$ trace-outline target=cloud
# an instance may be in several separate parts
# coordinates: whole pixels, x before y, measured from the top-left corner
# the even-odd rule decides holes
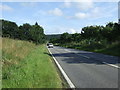
[[[64,5],[64,7],[68,8],[71,7],[71,2],[69,0],[65,0]]]
[[[49,12],[47,13],[58,16],[62,16],[63,14],[62,10],[58,8],[56,8],[52,10],[47,11]]]
[[[77,0],[79,1],[75,0],[65,0],[64,3],[64,7],[69,8],[72,6],[82,10],[87,10],[93,8],[94,6],[93,0],[79,0],[81,1]],[[74,3],[73,4],[73,2],[74,2]]]
[[[81,30],[81,28],[77,29],[71,28],[69,28],[65,31],[72,34],[77,33],[81,33],[82,28]]]
[[[94,7],[94,8],[87,12],[88,13],[82,12],[77,12],[73,15],[75,16],[67,16],[67,19],[86,19],[90,18],[94,19],[99,18],[105,16],[103,13],[104,12],[100,9],[102,8],[96,7]]]
[[[88,1],[90,2],[78,2],[76,3],[76,7],[82,10],[86,10],[90,9],[94,7],[94,2],[93,4],[92,0]]]
[[[25,7],[36,6],[38,4],[35,2],[24,2],[20,3],[20,4]]]
[[[69,33],[73,34],[77,32],[75,29],[71,28],[69,31]]]
[[[72,28],[66,27],[55,26],[55,27],[50,28],[52,27],[50,27],[45,29],[45,33],[48,34],[61,34],[65,32],[67,32],[71,34],[77,33],[81,33],[81,28],[76,28],[72,27],[74,28],[70,27]],[[51,30],[52,28],[52,32]],[[53,30],[53,28],[54,28],[54,29]]]
[[[114,15],[115,11],[119,10],[116,8],[118,7],[114,7],[114,8],[110,6],[111,7],[96,7],[93,9],[92,9],[90,14],[89,15],[90,19],[91,17],[93,21],[95,19],[100,19],[104,18],[113,17],[115,14]],[[117,13],[116,14],[117,16]]]
[[[10,6],[3,4],[5,5],[1,4],[0,5],[0,11],[13,11],[13,8],[9,7]]]
[[[74,18],[81,19],[87,18],[88,16],[88,14],[86,13],[78,12],[80,13],[75,13]]]
[[[94,10],[93,8],[89,16],[91,17],[95,17],[93,18],[98,17],[102,16],[103,12],[102,14],[103,10],[102,12],[101,9],[99,7],[95,7]]]

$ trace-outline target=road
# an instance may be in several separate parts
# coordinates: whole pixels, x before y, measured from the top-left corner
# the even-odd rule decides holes
[[[118,70],[119,66],[118,64],[118,60],[120,60],[120,58],[113,56],[105,55],[91,52],[83,51],[72,49],[65,48],[56,46],[53,48],[49,48],[49,49],[52,54],[56,59],[68,76],[75,86],[77,88],[118,88]],[[106,63],[108,64],[105,64]]]

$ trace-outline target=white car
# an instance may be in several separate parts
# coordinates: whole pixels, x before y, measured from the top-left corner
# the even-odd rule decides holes
[[[48,48],[53,48],[53,44],[51,43],[49,43],[47,44]]]

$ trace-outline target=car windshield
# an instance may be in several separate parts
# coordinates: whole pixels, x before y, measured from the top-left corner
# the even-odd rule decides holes
[[[48,43],[47,45],[54,45],[52,43]]]

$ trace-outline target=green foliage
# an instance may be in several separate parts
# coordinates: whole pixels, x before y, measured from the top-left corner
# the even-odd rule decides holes
[[[81,33],[70,34],[66,32],[66,33],[61,34],[60,38],[56,38],[56,39],[54,38],[50,40],[53,43],[65,47],[73,48],[78,49],[86,50],[90,51],[94,51],[98,50],[97,51],[102,49],[112,51],[108,49],[109,50],[104,48],[108,48],[109,45],[115,42],[120,42],[120,24],[111,22],[110,21],[107,25],[106,23],[106,26],[91,26],[83,27]],[[116,47],[116,46],[110,49],[114,50],[112,49]],[[117,54],[111,54],[114,55],[119,55]],[[117,49],[116,51],[118,52]],[[109,52],[112,53],[114,52]]]
[[[111,55],[118,56],[120,57],[120,42],[115,42],[113,43],[109,45],[108,44],[106,48],[104,48],[95,50],[95,52],[107,54]]]
[[[120,39],[120,34],[119,36],[120,32],[120,25],[118,23],[114,23],[110,22],[104,27],[105,26],[89,26],[82,28],[82,29],[81,33],[70,34],[66,32],[66,33],[61,34],[60,38],[56,39],[55,38],[50,40],[50,41],[54,43],[58,43],[62,44],[74,42],[79,43],[79,42],[87,41],[87,43],[88,44],[90,44],[94,42],[92,41],[99,43],[101,43],[101,41],[106,40],[107,40],[108,43],[113,43],[111,42],[119,41]],[[83,42],[85,43],[86,43],[86,42]]]
[[[3,20],[0,20],[1,23],[2,21],[2,35],[3,37],[7,37],[16,38],[18,34],[17,31],[18,33],[18,27],[16,23],[14,22],[7,21]]]
[[[46,35],[46,39],[49,41],[51,39],[56,38],[56,39],[60,38],[61,34],[53,34],[51,35]]]
[[[63,33],[60,38],[60,43],[62,43],[67,42],[65,43],[70,42],[71,42],[72,38],[71,40],[71,35],[70,34],[66,32],[67,33]]]
[[[78,33],[74,33],[76,34],[72,34],[72,35],[71,38],[72,36],[72,41],[77,42],[81,41],[81,35]]]
[[[19,26],[19,32],[18,30],[19,34],[19,35],[18,39],[19,38],[22,40],[30,40],[30,30],[32,27],[30,24],[26,23],[26,24],[21,25],[23,26]]]
[[[9,21],[5,20],[0,20],[1,23],[2,21],[2,30],[3,34],[2,32],[2,37],[6,37],[23,40],[31,41],[37,44],[39,44],[44,43],[46,38],[45,37],[44,30],[41,26],[40,27],[36,21],[35,25],[31,25],[27,23],[22,25],[18,27],[16,23],[14,22]]]
[[[33,25],[31,29],[30,30],[30,39],[31,37],[30,41],[31,40],[37,44],[42,43],[46,42],[45,41],[45,35],[42,33],[44,33],[43,30],[44,32],[43,28],[38,25]]]

